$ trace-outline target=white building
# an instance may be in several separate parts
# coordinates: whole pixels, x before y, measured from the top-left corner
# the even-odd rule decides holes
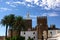
[[[27,40],[29,37],[35,39],[33,40],[38,40],[37,37],[37,31],[21,31],[21,36],[24,36],[25,38],[25,40]]]
[[[60,40],[60,33],[53,35],[53,37],[47,39],[50,40]]]
[[[54,30],[48,30],[48,40],[60,40],[60,30],[56,30],[58,29]]]
[[[29,37],[35,39],[33,40],[38,40],[38,36],[37,31],[21,31],[21,36],[24,36],[25,38],[25,40],[27,40]],[[60,40],[60,30],[48,30],[48,39],[46,40]]]

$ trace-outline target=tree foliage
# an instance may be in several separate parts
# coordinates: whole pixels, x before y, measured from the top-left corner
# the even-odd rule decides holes
[[[29,37],[28,40],[32,40],[34,39]]]
[[[25,37],[21,36],[13,36],[12,39],[10,37],[5,40],[25,40]]]
[[[26,25],[24,25],[25,23],[24,19],[21,16],[15,16],[14,14],[6,15],[6,16],[4,16],[4,18],[1,20],[1,24],[4,25],[6,27],[6,33],[5,33],[6,35],[5,38],[7,38],[7,30],[9,26],[10,31],[11,31],[11,38],[10,38],[12,40],[12,39],[15,39],[15,37],[13,37],[13,30],[17,30],[17,34],[18,34],[18,36],[20,36],[20,32],[23,29],[24,31],[26,27]],[[17,36],[17,35],[16,35]],[[19,38],[19,37],[18,37]],[[21,37],[20,37],[21,38]],[[9,38],[8,38],[9,39]]]

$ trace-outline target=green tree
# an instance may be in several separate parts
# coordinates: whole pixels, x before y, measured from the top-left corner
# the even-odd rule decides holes
[[[34,39],[29,37],[28,40],[32,40]]]
[[[25,37],[21,36],[13,36],[12,39],[10,37],[5,40],[25,40]]]
[[[18,36],[20,36],[20,31],[25,28],[24,24],[24,20],[21,16],[17,16],[15,19],[14,25],[14,29],[16,29],[18,33]]]
[[[6,34],[5,32],[6,36],[5,38],[7,38],[7,33],[8,25],[11,30],[11,39],[12,37],[12,31],[13,25],[15,18],[14,14],[9,14],[11,15],[6,16],[1,20],[1,24],[5,26],[6,26]]]
[[[13,30],[17,30],[18,36],[20,36],[20,32],[22,29],[25,30],[26,26],[24,25],[25,23],[24,19],[20,16],[16,16],[13,14],[9,14],[11,15],[6,16],[1,20],[1,24],[5,26],[6,28],[6,34],[5,32],[6,36],[5,38],[7,38],[7,30],[9,26],[10,32],[11,30],[11,39],[13,35]]]
[[[15,19],[15,15],[13,14],[8,15],[9,17],[9,28],[11,32],[11,39],[13,35],[13,27]]]
[[[9,24],[9,16],[5,16],[1,21],[1,24],[5,26],[6,27],[5,38],[6,40],[7,36],[7,31]]]

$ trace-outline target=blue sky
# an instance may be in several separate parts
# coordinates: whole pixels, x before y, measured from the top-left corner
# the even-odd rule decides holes
[[[19,15],[20,16],[24,16],[22,17],[26,18],[26,15],[28,11],[30,13],[30,17],[31,17],[33,22],[32,23],[33,28],[35,25],[36,27],[36,17],[39,16],[47,16],[48,20],[47,18],[48,22],[48,26],[50,26],[50,24],[55,24],[56,26],[56,27],[60,28],[60,0],[0,0],[0,21],[5,15],[14,14],[18,16]],[[5,27],[2,25],[0,25],[0,36],[6,35],[5,34]]]

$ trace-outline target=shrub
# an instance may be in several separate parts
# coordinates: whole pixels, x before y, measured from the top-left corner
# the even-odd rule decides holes
[[[25,40],[25,37],[19,36],[13,36],[12,38],[8,38],[5,40]]]

